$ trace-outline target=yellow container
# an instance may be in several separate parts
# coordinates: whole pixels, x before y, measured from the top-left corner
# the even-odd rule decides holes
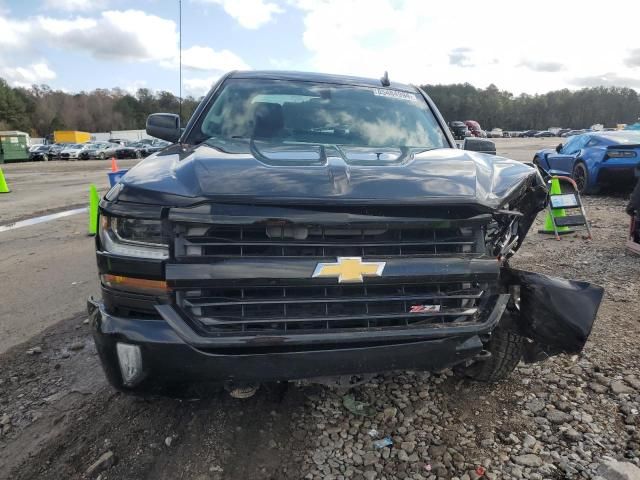
[[[54,131],[54,143],[84,143],[89,142],[91,138],[90,133],[86,132],[78,131]]]

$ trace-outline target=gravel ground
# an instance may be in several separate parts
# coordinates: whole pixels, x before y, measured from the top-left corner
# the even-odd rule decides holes
[[[560,356],[532,365],[521,364],[508,381],[489,385],[462,380],[448,371],[436,373],[398,372],[381,375],[349,391],[314,385],[264,385],[253,398],[243,401],[231,399],[227,394],[199,389],[177,399],[128,397],[114,392],[104,381],[83,314],[73,315],[0,355],[0,478],[5,479],[281,479],[588,479],[640,479],[640,370],[637,345],[640,329],[637,298],[640,291],[639,260],[623,251],[628,219],[624,214],[625,194],[611,194],[585,199],[593,230],[593,240],[587,241],[579,233],[558,240],[536,233],[543,219],[542,214],[512,264],[518,268],[594,282],[605,287],[606,294],[590,339],[581,357]]]

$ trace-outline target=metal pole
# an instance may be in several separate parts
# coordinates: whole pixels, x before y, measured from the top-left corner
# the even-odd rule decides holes
[[[180,123],[182,116],[182,60],[182,10],[181,6],[182,4],[181,0],[178,0],[179,6],[179,111]]]

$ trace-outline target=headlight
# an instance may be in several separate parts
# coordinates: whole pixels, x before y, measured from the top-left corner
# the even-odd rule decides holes
[[[162,223],[158,220],[148,220],[118,217],[101,216],[99,232],[101,242],[105,250],[111,253],[127,256],[157,259],[168,259],[168,246],[166,237],[162,234]]]

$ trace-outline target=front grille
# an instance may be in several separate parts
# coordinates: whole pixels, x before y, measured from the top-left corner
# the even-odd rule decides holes
[[[488,285],[464,283],[429,284],[419,283],[379,283],[356,285],[301,285],[202,288],[177,291],[178,305],[205,330],[210,334],[239,333],[263,333],[267,332],[296,333],[361,329],[405,328],[479,321],[490,296],[487,291]]]
[[[430,255],[465,254],[479,253],[483,248],[482,230],[477,227],[444,227],[438,228],[418,226],[377,226],[353,228],[345,227],[303,226],[277,225],[264,225],[239,226],[231,225],[194,225],[187,228],[176,238],[175,249],[176,257],[208,257],[212,258],[247,257],[327,257],[350,256],[371,257],[392,257]]]
[[[177,280],[172,284],[178,308],[200,332],[211,336],[247,334],[263,335],[420,328],[474,323],[484,321],[497,297],[497,273],[495,280],[475,280],[443,275],[438,278],[412,274],[406,278],[365,278],[362,284],[340,284],[334,279],[311,278],[312,269],[308,276],[293,280],[260,278],[256,271],[242,271],[244,278],[222,280],[206,279],[198,281]],[[172,261],[178,264],[228,264],[232,262],[246,262],[254,268],[262,260],[278,258],[293,262],[296,258],[321,262],[335,262],[336,257],[362,257],[362,261],[405,261],[412,258],[431,258],[452,257],[471,259],[485,257],[484,226],[478,222],[465,223],[458,218],[454,221],[413,221],[378,224],[339,225],[296,224],[273,221],[246,225],[193,223],[185,221],[172,221],[173,238]]]

